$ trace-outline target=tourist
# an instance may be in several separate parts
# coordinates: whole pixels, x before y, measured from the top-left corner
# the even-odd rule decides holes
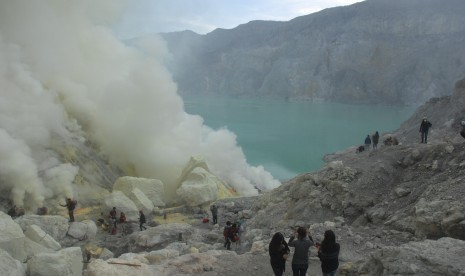
[[[60,206],[65,207],[68,209],[69,221],[70,222],[74,222],[74,210],[76,206],[77,202],[76,200],[72,200],[71,198],[67,198],[66,201],[67,202],[63,205],[60,204]]]
[[[210,207],[210,210],[212,214],[212,218],[213,222],[211,223],[216,224],[218,223],[217,221],[218,207],[214,204],[213,203]]]
[[[324,234],[324,239],[321,244],[322,245],[317,244],[318,252],[318,256],[321,262],[321,267],[323,276],[334,276],[339,265],[338,256],[339,256],[340,246],[336,241],[335,233],[331,230],[327,230]]]
[[[121,212],[120,214],[119,221],[120,225],[121,223],[122,233],[124,236],[127,233],[125,225],[126,221],[126,217],[124,212]]]
[[[269,248],[270,262],[275,276],[281,276],[284,274],[286,261],[289,255],[290,250],[286,242],[282,233],[278,232],[273,235],[271,242],[269,244]]]
[[[307,229],[303,227],[298,227],[297,231],[294,234],[290,239],[287,246],[295,247],[295,249],[292,261],[292,268],[294,276],[305,276],[308,268],[309,249],[314,243],[312,237],[309,235],[307,235]]]
[[[423,117],[423,119],[421,123],[419,132],[421,133],[421,143],[427,143],[428,132],[432,125],[427,119],[427,117]]]
[[[146,223],[146,219],[144,214],[142,209],[141,211],[140,209],[139,213],[139,217],[140,231],[143,231],[143,228],[145,231],[146,227],[142,225]]]
[[[368,136],[366,137],[364,142],[365,144],[365,149],[369,150],[370,149],[371,141],[370,135],[366,135]]]
[[[230,238],[232,230],[231,232],[231,229],[232,225],[230,221],[228,221],[227,220],[226,225],[223,230],[223,234],[225,241],[224,243],[224,247],[228,250],[230,250],[231,242],[231,238]]]
[[[373,136],[372,135],[373,149],[377,149],[377,147],[379,140],[379,134],[377,130]]]

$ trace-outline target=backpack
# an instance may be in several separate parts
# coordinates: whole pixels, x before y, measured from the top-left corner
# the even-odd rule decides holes
[[[230,230],[229,232],[230,228],[228,227],[224,227],[223,234],[224,237],[227,238],[228,238],[229,234]]]

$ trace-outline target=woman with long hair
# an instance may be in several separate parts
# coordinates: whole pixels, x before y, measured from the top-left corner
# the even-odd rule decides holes
[[[297,231],[293,234],[295,235],[290,238],[288,245],[295,248],[295,249],[292,261],[292,268],[294,276],[305,276],[308,268],[309,248],[314,244],[311,236],[307,234],[307,229],[303,227],[298,227]]]
[[[327,230],[324,234],[324,239],[321,244],[321,245],[318,249],[318,256],[321,262],[321,267],[323,276],[334,276],[339,265],[338,256],[339,256],[340,246],[336,241],[336,236],[332,230]]]
[[[273,236],[269,246],[270,263],[273,270],[275,276],[282,276],[285,270],[285,263],[287,258],[290,251],[289,247],[284,238],[283,234],[277,231]]]

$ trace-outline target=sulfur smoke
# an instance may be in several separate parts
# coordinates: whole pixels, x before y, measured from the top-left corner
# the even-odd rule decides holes
[[[248,164],[234,134],[225,129],[214,130],[204,125],[202,117],[185,113],[182,99],[178,96],[176,85],[163,64],[165,58],[169,56],[163,41],[157,37],[147,38],[128,46],[117,39],[109,26],[116,21],[125,3],[114,1],[54,1],[0,1],[0,190],[9,192],[13,201],[20,205],[29,200],[39,207],[45,199],[60,195],[73,196],[72,181],[80,169],[72,165],[60,163],[49,147],[56,139],[67,139],[70,135],[70,119],[76,120],[79,125],[111,161],[123,167],[133,167],[138,176],[161,179],[168,185],[173,185],[191,156],[203,156],[212,172],[233,186],[240,194],[249,195],[258,193],[254,186],[264,190],[280,185],[263,167],[253,167]]]

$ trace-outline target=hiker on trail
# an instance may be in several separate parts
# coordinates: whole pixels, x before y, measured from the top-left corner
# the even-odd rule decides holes
[[[464,120],[462,122],[461,120],[462,131],[461,129],[460,134],[465,140],[465,120]]]
[[[231,248],[231,232],[232,225],[230,221],[227,221],[223,231],[223,235],[225,239],[224,247],[228,250],[232,249]]]
[[[321,262],[321,267],[323,276],[334,276],[339,265],[339,261],[338,258],[340,249],[340,245],[336,241],[335,233],[331,230],[327,230],[324,234],[324,239],[321,244],[322,245],[317,244],[318,256]]]
[[[290,239],[287,246],[295,247],[295,249],[292,261],[292,268],[294,276],[305,276],[308,268],[309,249],[314,243],[312,237],[309,235],[307,235],[307,229],[303,227],[298,227],[294,234]]]
[[[369,149],[371,144],[371,140],[370,135],[366,135],[368,136],[366,137],[364,142],[365,144],[365,149],[369,150],[367,149]]]
[[[140,231],[144,231],[142,229],[143,227],[145,231],[146,227],[142,225],[146,223],[146,219],[144,214],[142,209],[141,211],[140,209],[139,213],[139,217]]]
[[[373,136],[372,135],[373,149],[377,149],[377,147],[379,140],[379,134],[377,130]]]
[[[218,223],[217,221],[218,207],[214,204],[213,203],[210,207],[210,210],[212,214],[213,224],[217,224]]]
[[[423,117],[423,119],[421,123],[419,132],[421,133],[421,143],[427,143],[427,140],[428,132],[432,125],[427,119],[427,117]]]
[[[60,203],[60,206],[65,207],[68,209],[69,218],[69,222],[74,222],[74,210],[76,206],[77,202],[76,200],[72,200],[71,198],[67,198],[66,200],[66,204],[62,205]]]
[[[269,248],[270,262],[275,276],[281,276],[284,274],[286,261],[289,255],[290,250],[286,242],[282,233],[278,232],[273,235],[271,242],[269,244]]]

